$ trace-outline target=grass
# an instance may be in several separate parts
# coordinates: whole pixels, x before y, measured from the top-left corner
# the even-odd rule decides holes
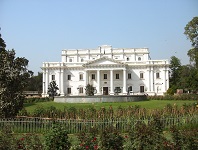
[[[82,109],[80,108],[86,109],[92,107],[96,107],[94,108],[99,109],[102,107],[108,108],[111,106],[114,108],[112,109],[116,109],[120,106],[123,108],[130,107],[128,106],[133,106],[137,105],[143,108],[152,109],[162,109],[168,104],[174,105],[175,104],[180,107],[181,106],[184,104],[192,104],[198,101],[186,100],[150,100],[148,101],[130,102],[122,102],[116,103],[118,102],[104,103],[56,103],[52,101],[46,102],[28,103],[24,104],[26,110],[31,113],[32,112],[33,112],[35,108],[39,106],[43,106],[45,108],[49,108],[47,107],[53,106],[57,108],[58,109],[62,110],[66,107],[71,108],[69,107],[74,107],[77,109]]]

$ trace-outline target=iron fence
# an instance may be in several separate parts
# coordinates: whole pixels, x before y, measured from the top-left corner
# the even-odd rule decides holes
[[[120,132],[127,132],[137,124],[137,122],[143,122],[147,124],[148,124],[153,120],[152,118],[148,119],[139,119],[139,120],[131,118],[127,118],[107,119],[103,119],[83,120],[77,119],[73,120],[69,119],[60,119],[42,118],[18,117],[16,118],[0,118],[0,131],[4,126],[9,126],[14,133],[41,133],[48,132],[54,123],[57,123],[62,125],[67,130],[69,134],[79,133],[83,131],[88,132],[92,131],[90,130],[94,128],[95,128],[100,131],[104,130],[107,127],[114,127]],[[195,116],[180,117],[168,118],[161,118],[160,121],[162,124],[164,128],[168,128],[172,126],[173,125],[179,126],[190,125],[198,125],[198,115],[193,115]]]

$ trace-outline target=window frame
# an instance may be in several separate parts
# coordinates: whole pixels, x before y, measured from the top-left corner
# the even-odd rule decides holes
[[[92,74],[91,77],[92,80],[96,80],[96,75],[94,74]]]
[[[108,73],[104,73],[103,78],[104,76],[105,81],[106,80],[108,79],[107,74]]]
[[[140,72],[140,79],[144,79],[144,73],[142,72]]]
[[[119,77],[119,73],[116,73],[116,78],[114,79],[121,79]]]
[[[67,80],[71,80],[71,75],[68,75],[67,78]]]
[[[55,81],[55,75],[52,75],[51,77],[52,81]]]
[[[145,91],[145,89],[143,85],[141,85],[140,88],[140,93],[144,93]]]
[[[128,73],[128,79],[132,79],[132,74],[130,73]]]
[[[83,87],[79,87],[79,94],[83,94],[84,92]]]
[[[71,87],[68,87],[67,90],[67,94],[71,94]]]
[[[157,72],[156,75],[156,79],[160,79],[160,72]]]

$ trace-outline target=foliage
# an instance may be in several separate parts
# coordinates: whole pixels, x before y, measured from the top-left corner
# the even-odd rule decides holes
[[[43,150],[44,146],[42,143],[42,141],[40,137],[36,134],[26,134],[24,135],[17,140],[17,143],[18,149],[29,150]]]
[[[162,124],[159,119],[155,118],[154,117],[153,121],[149,122],[142,122],[138,121],[134,128],[133,125],[129,131],[129,133],[130,145],[127,146],[131,148],[129,149],[137,149],[141,150],[146,149],[150,150],[151,149],[157,149],[155,150],[162,148],[162,144],[165,139],[163,136],[163,129]]]
[[[47,134],[46,132],[45,139],[45,146],[46,150],[51,150],[49,149],[58,150],[69,150],[71,146],[71,144],[68,138],[68,136],[67,132],[62,126],[58,124],[54,124],[51,129]]]
[[[57,92],[58,89],[59,91],[58,85],[57,87],[56,81],[53,81],[49,83],[48,92],[49,96],[51,96],[54,100],[54,96],[58,95]]]
[[[28,83],[24,90],[27,91],[35,91],[42,92],[42,82],[43,84],[42,80],[43,74],[40,72],[38,72],[38,75],[34,75],[29,78],[28,79]]]
[[[193,149],[198,149],[198,131],[196,127],[195,131],[191,130],[193,131],[185,130],[178,130],[178,128],[174,126],[172,126],[170,130],[172,138],[172,142],[170,141],[166,143],[166,147],[168,147],[172,149],[178,149],[185,150],[190,149],[195,150]]]
[[[79,144],[72,147],[71,149],[74,150],[87,150],[85,149],[94,150],[98,150],[99,148],[98,143],[99,145],[99,140],[97,136],[98,130],[94,128],[92,128],[90,132],[90,133],[81,132],[81,133],[77,135],[78,139],[80,142]]]
[[[101,149],[106,150],[122,150],[123,148],[124,139],[118,131],[112,126],[108,127],[101,133],[100,138],[101,142],[100,146],[101,144]]]
[[[12,134],[12,132],[10,126],[5,126],[1,129],[0,134],[0,149],[3,150],[11,150],[16,149],[17,146],[16,139]]]
[[[85,90],[86,88],[86,95],[89,96],[93,96],[94,94],[94,90],[95,90],[93,86],[94,85],[88,84],[87,83]]]
[[[28,64],[28,60],[23,57],[24,58],[16,57],[15,54],[16,54],[14,50],[5,50],[5,46],[6,46],[4,42],[1,37],[1,42],[3,42],[4,43],[0,43],[1,47],[0,52],[0,99],[0,117],[14,117],[23,107],[23,99],[24,101],[23,91],[25,87],[27,84],[27,80],[30,76],[32,72],[27,69]]]

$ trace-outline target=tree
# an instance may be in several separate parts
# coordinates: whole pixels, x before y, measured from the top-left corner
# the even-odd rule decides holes
[[[185,32],[184,33],[190,41],[191,41],[192,45],[193,48],[188,51],[188,53],[187,53],[190,58],[190,61],[195,63],[196,68],[198,69],[198,17],[195,17],[189,22],[188,23],[184,29],[185,29]]]
[[[23,91],[24,89],[27,84],[27,80],[30,76],[30,72],[27,68],[28,64],[28,60],[23,57],[22,58],[14,56],[16,55],[15,50],[6,50],[6,45],[0,34],[0,85],[0,117],[5,117],[7,118],[16,116],[19,111],[23,108],[23,101],[25,97],[24,98]]]
[[[52,81],[52,83],[51,81],[48,87],[48,92],[49,96],[51,96],[54,100],[54,96],[55,96],[59,95],[57,94],[57,90],[59,90],[58,85],[57,87],[56,81]]]
[[[86,95],[89,96],[93,96],[95,92],[95,91],[94,87],[90,84],[87,84],[86,89],[85,87],[86,93]]]
[[[28,86],[26,86],[25,90],[28,91],[36,91],[41,92],[42,90],[42,79],[43,75],[42,77],[43,74],[39,72],[38,71],[38,75],[34,76],[34,75],[29,78],[28,81]]]

